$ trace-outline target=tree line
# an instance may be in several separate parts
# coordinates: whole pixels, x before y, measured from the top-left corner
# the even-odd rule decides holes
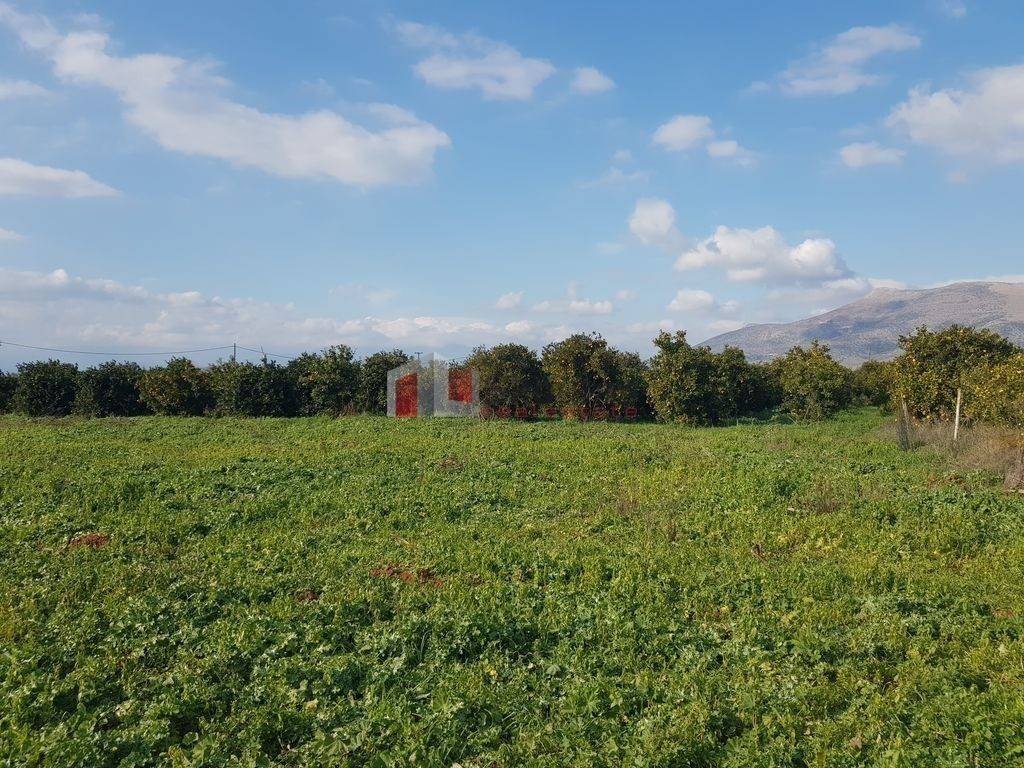
[[[855,404],[888,407],[898,399],[918,418],[943,419],[952,414],[957,390],[966,391],[967,415],[1024,429],[1024,354],[999,334],[956,326],[935,333],[924,328],[900,339],[901,355],[891,362],[868,361],[854,371],[835,360],[826,344],[799,345],[770,363],[751,363],[740,349],[728,346],[721,352],[689,344],[685,332],[662,333],[654,340],[655,354],[649,359],[613,348],[600,334],[577,334],[536,351],[517,343],[474,349],[464,363],[478,370],[480,402],[494,413],[535,412],[554,405],[564,417],[583,419],[628,411],[643,418],[708,425],[778,412],[800,419],[821,420]],[[0,373],[0,410],[40,416],[213,415],[272,417],[386,412],[386,372],[412,359],[400,350],[382,351],[357,360],[349,346],[337,345],[316,353],[306,353],[286,363],[221,361],[201,369],[185,358],[171,359],[166,365],[145,369],[134,363],[110,361],[81,371],[73,364],[52,360],[20,364],[17,373]]]

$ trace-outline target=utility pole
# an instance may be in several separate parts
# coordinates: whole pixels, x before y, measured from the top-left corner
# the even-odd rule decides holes
[[[232,359],[232,363],[236,362],[237,352],[237,342],[235,342],[232,346],[233,351],[231,361]]]

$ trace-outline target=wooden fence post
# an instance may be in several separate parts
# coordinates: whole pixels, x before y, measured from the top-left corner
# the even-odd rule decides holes
[[[962,389],[958,387],[957,392],[953,439],[954,445],[958,440],[960,427],[962,396]]]

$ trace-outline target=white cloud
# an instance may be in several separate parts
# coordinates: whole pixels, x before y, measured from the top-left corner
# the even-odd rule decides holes
[[[612,302],[607,300],[601,301],[593,301],[585,299],[574,299],[569,301],[568,310],[572,314],[591,315],[603,315],[610,314],[614,308]]]
[[[633,153],[628,149],[620,149],[613,153],[612,158],[613,162],[621,164],[627,163],[633,161]]]
[[[0,21],[13,29],[26,46],[50,58],[55,74],[65,82],[107,88],[116,93],[123,105],[125,118],[160,144],[163,148],[188,154],[215,158],[287,178],[328,179],[360,187],[414,183],[430,175],[436,150],[450,145],[449,137],[434,126],[420,120],[384,124],[378,131],[362,127],[334,112],[323,110],[297,115],[264,112],[237,102],[224,95],[231,83],[214,72],[211,64],[157,53],[122,57],[109,53],[110,41],[106,33],[90,30],[59,34],[45,17],[23,15],[0,2]]]
[[[838,253],[835,245],[830,239],[807,239],[795,246],[787,244],[780,233],[769,225],[755,230],[719,226],[713,235],[678,257],[675,267],[680,271],[711,267],[724,269],[729,280],[735,282],[775,283],[780,284],[812,284],[848,276],[850,271]]]
[[[655,321],[633,323],[627,326],[627,332],[635,334],[646,334],[657,333],[661,331],[672,331],[675,327],[675,322],[670,319],[663,319]]]
[[[504,326],[504,330],[511,334],[519,336],[530,334],[535,329],[535,325],[531,322],[527,320],[521,320],[508,323]]]
[[[899,149],[883,147],[876,142],[863,142],[859,143],[852,143],[841,148],[839,153],[842,161],[849,168],[861,168],[874,165],[897,164],[901,163],[905,155],[904,151]]]
[[[571,91],[582,94],[593,94],[606,92],[615,88],[615,84],[613,80],[594,67],[581,67],[576,69],[571,85]]]
[[[906,289],[907,285],[903,282],[885,279],[868,278],[852,275],[847,277],[824,281],[818,286],[803,286],[798,290],[788,289],[772,291],[768,298],[775,302],[788,305],[811,305],[819,307],[832,307],[847,303],[867,295],[877,289],[898,290]]]
[[[620,301],[631,301],[637,298],[637,292],[631,289],[620,289],[615,293],[615,298]]]
[[[741,166],[749,166],[756,163],[756,155],[749,150],[741,146],[734,140],[721,140],[710,142],[707,146],[707,151],[709,156],[716,159],[725,159],[730,160]]]
[[[21,196],[45,196],[70,198],[109,197],[118,195],[117,190],[93,179],[81,170],[68,170],[31,164],[15,158],[0,158],[0,195]]]
[[[530,100],[535,89],[556,71],[554,66],[546,60],[525,57],[516,49],[510,45],[471,33],[457,35],[436,27],[409,21],[399,21],[393,26],[400,41],[411,47],[431,49],[434,53],[414,66],[414,72],[429,85],[444,89],[479,90],[485,99],[504,100]]]
[[[50,92],[45,88],[32,82],[21,80],[0,79],[0,101],[8,99],[47,96]]]
[[[713,137],[712,123],[709,117],[701,115],[676,115],[667,122],[658,127],[655,132],[653,138],[654,143],[669,151],[681,151],[690,149]]]
[[[792,64],[779,77],[781,91],[790,96],[840,95],[851,93],[863,87],[873,85],[881,81],[881,77],[866,70],[866,66],[875,58],[883,54],[912,50],[920,47],[921,39],[899,25],[891,24],[886,26],[864,26],[852,28],[834,37],[805,60]]]
[[[715,308],[716,301],[713,295],[707,291],[699,289],[680,289],[667,307],[668,311],[681,312],[706,312]]]
[[[954,19],[961,19],[967,16],[968,10],[966,3],[962,0],[938,0],[939,10],[946,15]]]
[[[268,350],[286,353],[343,342],[370,351],[403,343],[426,349],[453,346],[468,348],[481,343],[494,343],[537,333],[553,333],[550,329],[523,322],[500,326],[480,319],[423,315],[384,318],[370,315],[347,318],[302,315],[291,305],[243,299],[206,296],[196,291],[161,293],[113,280],[77,277],[60,268],[49,272],[21,271],[0,268],[0,312],[7,337],[52,346],[107,348],[116,347],[130,351],[163,350],[171,351],[239,342],[264,345]]]
[[[642,243],[670,249],[681,247],[683,238],[675,223],[676,217],[674,209],[667,201],[657,198],[642,198],[637,201],[629,221],[630,232]]]
[[[969,76],[966,88],[931,91],[922,87],[911,90],[906,101],[896,106],[886,120],[889,126],[907,135],[913,141],[952,156],[969,157],[1000,164],[1024,161],[1024,65],[980,69]]]
[[[668,151],[685,151],[703,145],[710,158],[728,160],[743,166],[753,166],[756,162],[756,154],[741,146],[737,141],[730,139],[716,139],[716,133],[708,116],[700,115],[678,115],[657,128],[653,136],[653,143]]]
[[[504,294],[496,301],[495,306],[498,309],[507,310],[514,309],[520,306],[522,302],[523,294],[522,290],[517,292],[509,292]]]
[[[24,241],[26,238],[20,234],[11,230],[0,228],[0,243],[12,243]]]

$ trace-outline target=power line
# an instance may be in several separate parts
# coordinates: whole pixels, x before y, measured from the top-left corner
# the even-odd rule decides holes
[[[167,356],[191,354],[220,350],[231,349],[231,345],[170,352],[119,352],[75,350],[54,348],[23,344],[7,340],[0,340],[0,345],[6,345],[25,349],[70,354],[92,355],[112,357],[159,356]]]

